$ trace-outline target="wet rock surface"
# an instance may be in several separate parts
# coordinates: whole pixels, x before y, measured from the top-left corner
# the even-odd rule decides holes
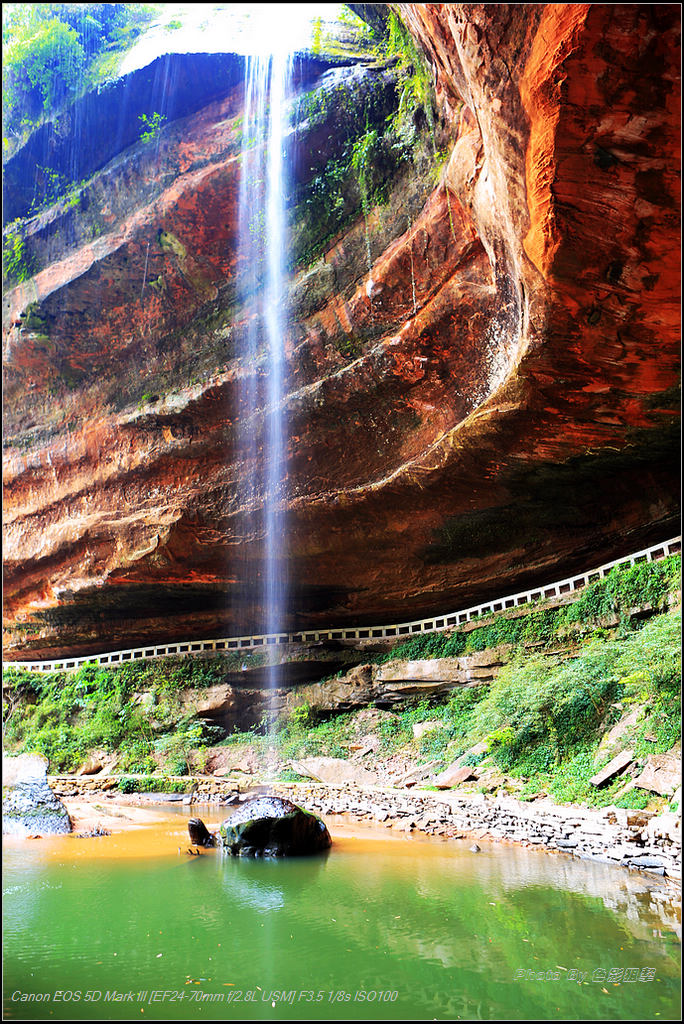
[[[188,829],[190,841],[194,846],[211,847],[216,846],[216,839],[214,835],[210,833],[203,821],[199,818],[191,818],[188,822]]]
[[[70,817],[63,803],[53,793],[47,781],[45,761],[38,757],[29,755],[16,758],[3,758],[3,795],[2,816],[3,834],[29,836],[70,833],[72,829]]]
[[[325,824],[321,819],[286,799],[274,796],[259,796],[248,800],[223,822],[219,831],[219,841],[224,852],[239,856],[258,856],[275,857],[308,855],[324,851],[331,846],[332,840]]]

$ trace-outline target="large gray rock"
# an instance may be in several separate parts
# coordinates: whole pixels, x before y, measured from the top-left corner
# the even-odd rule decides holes
[[[221,825],[219,831],[219,842],[225,852],[240,856],[293,856],[313,854],[328,849],[333,842],[323,821],[315,815],[304,810],[288,800],[272,796],[261,796],[250,799],[238,808]]]
[[[23,836],[31,836],[53,834],[65,834],[72,831],[72,824],[66,808],[50,789],[47,780],[47,761],[38,755],[21,755],[17,757],[3,757],[3,801],[2,812],[3,834],[13,834]]]
[[[343,758],[321,757],[310,757],[298,761],[292,760],[289,763],[293,770],[302,776],[325,784],[367,786],[376,785],[378,780],[376,774],[359,765],[351,763]]]

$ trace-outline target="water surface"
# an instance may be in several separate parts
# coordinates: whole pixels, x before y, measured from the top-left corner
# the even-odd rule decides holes
[[[330,853],[311,859],[259,861],[225,858],[213,850],[189,857],[184,811],[160,825],[98,839],[68,837],[6,843],[4,862],[5,1019],[441,1019],[679,1019],[679,948],[674,917],[659,910],[644,879],[610,867],[495,844],[471,854],[468,842],[388,838],[374,830],[350,834],[328,818],[335,842]]]

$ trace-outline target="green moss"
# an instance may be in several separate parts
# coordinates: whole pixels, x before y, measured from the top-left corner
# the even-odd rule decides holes
[[[354,335],[343,335],[335,340],[335,346],[341,354],[348,358],[355,359],[363,352],[363,341]]]
[[[16,284],[30,279],[33,272],[33,262],[27,253],[24,238],[18,229],[7,231],[3,238],[3,250],[2,254],[3,268],[3,280],[6,285]]]
[[[401,166],[411,162],[425,140],[416,128],[408,139],[398,131],[396,117],[398,100],[386,76],[369,73],[361,77],[313,90],[300,99],[296,116],[304,147],[310,134],[317,141],[312,153],[311,178],[297,190],[292,216],[293,266],[309,266],[329,243],[362,215],[367,218],[372,208],[387,202],[391,186]],[[322,156],[316,161],[317,151]]]

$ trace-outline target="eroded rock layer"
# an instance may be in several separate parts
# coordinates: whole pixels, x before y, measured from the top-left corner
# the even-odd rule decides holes
[[[300,68],[297,126],[288,142],[294,168],[290,208],[297,253],[287,345],[287,492],[281,515],[292,627],[397,621],[457,608],[627,552],[678,531],[679,205],[679,8],[674,5],[524,5],[396,4],[433,68],[436,85],[436,126],[418,122],[410,154],[377,148],[371,210],[350,167],[353,143],[375,126],[379,134],[397,102],[392,68]],[[222,93],[167,123],[154,145],[128,141],[67,198],[7,230],[21,235],[24,265],[5,291],[5,649],[10,658],[83,652],[168,640],[259,631],[263,621],[256,585],[263,555],[263,519],[240,508],[241,431],[251,431],[257,461],[264,444],[263,402],[246,425],[246,385],[265,395],[265,366],[241,358],[240,339],[258,313],[242,296],[237,232],[243,89],[232,69]],[[134,83],[128,93],[131,118],[138,118]]]

